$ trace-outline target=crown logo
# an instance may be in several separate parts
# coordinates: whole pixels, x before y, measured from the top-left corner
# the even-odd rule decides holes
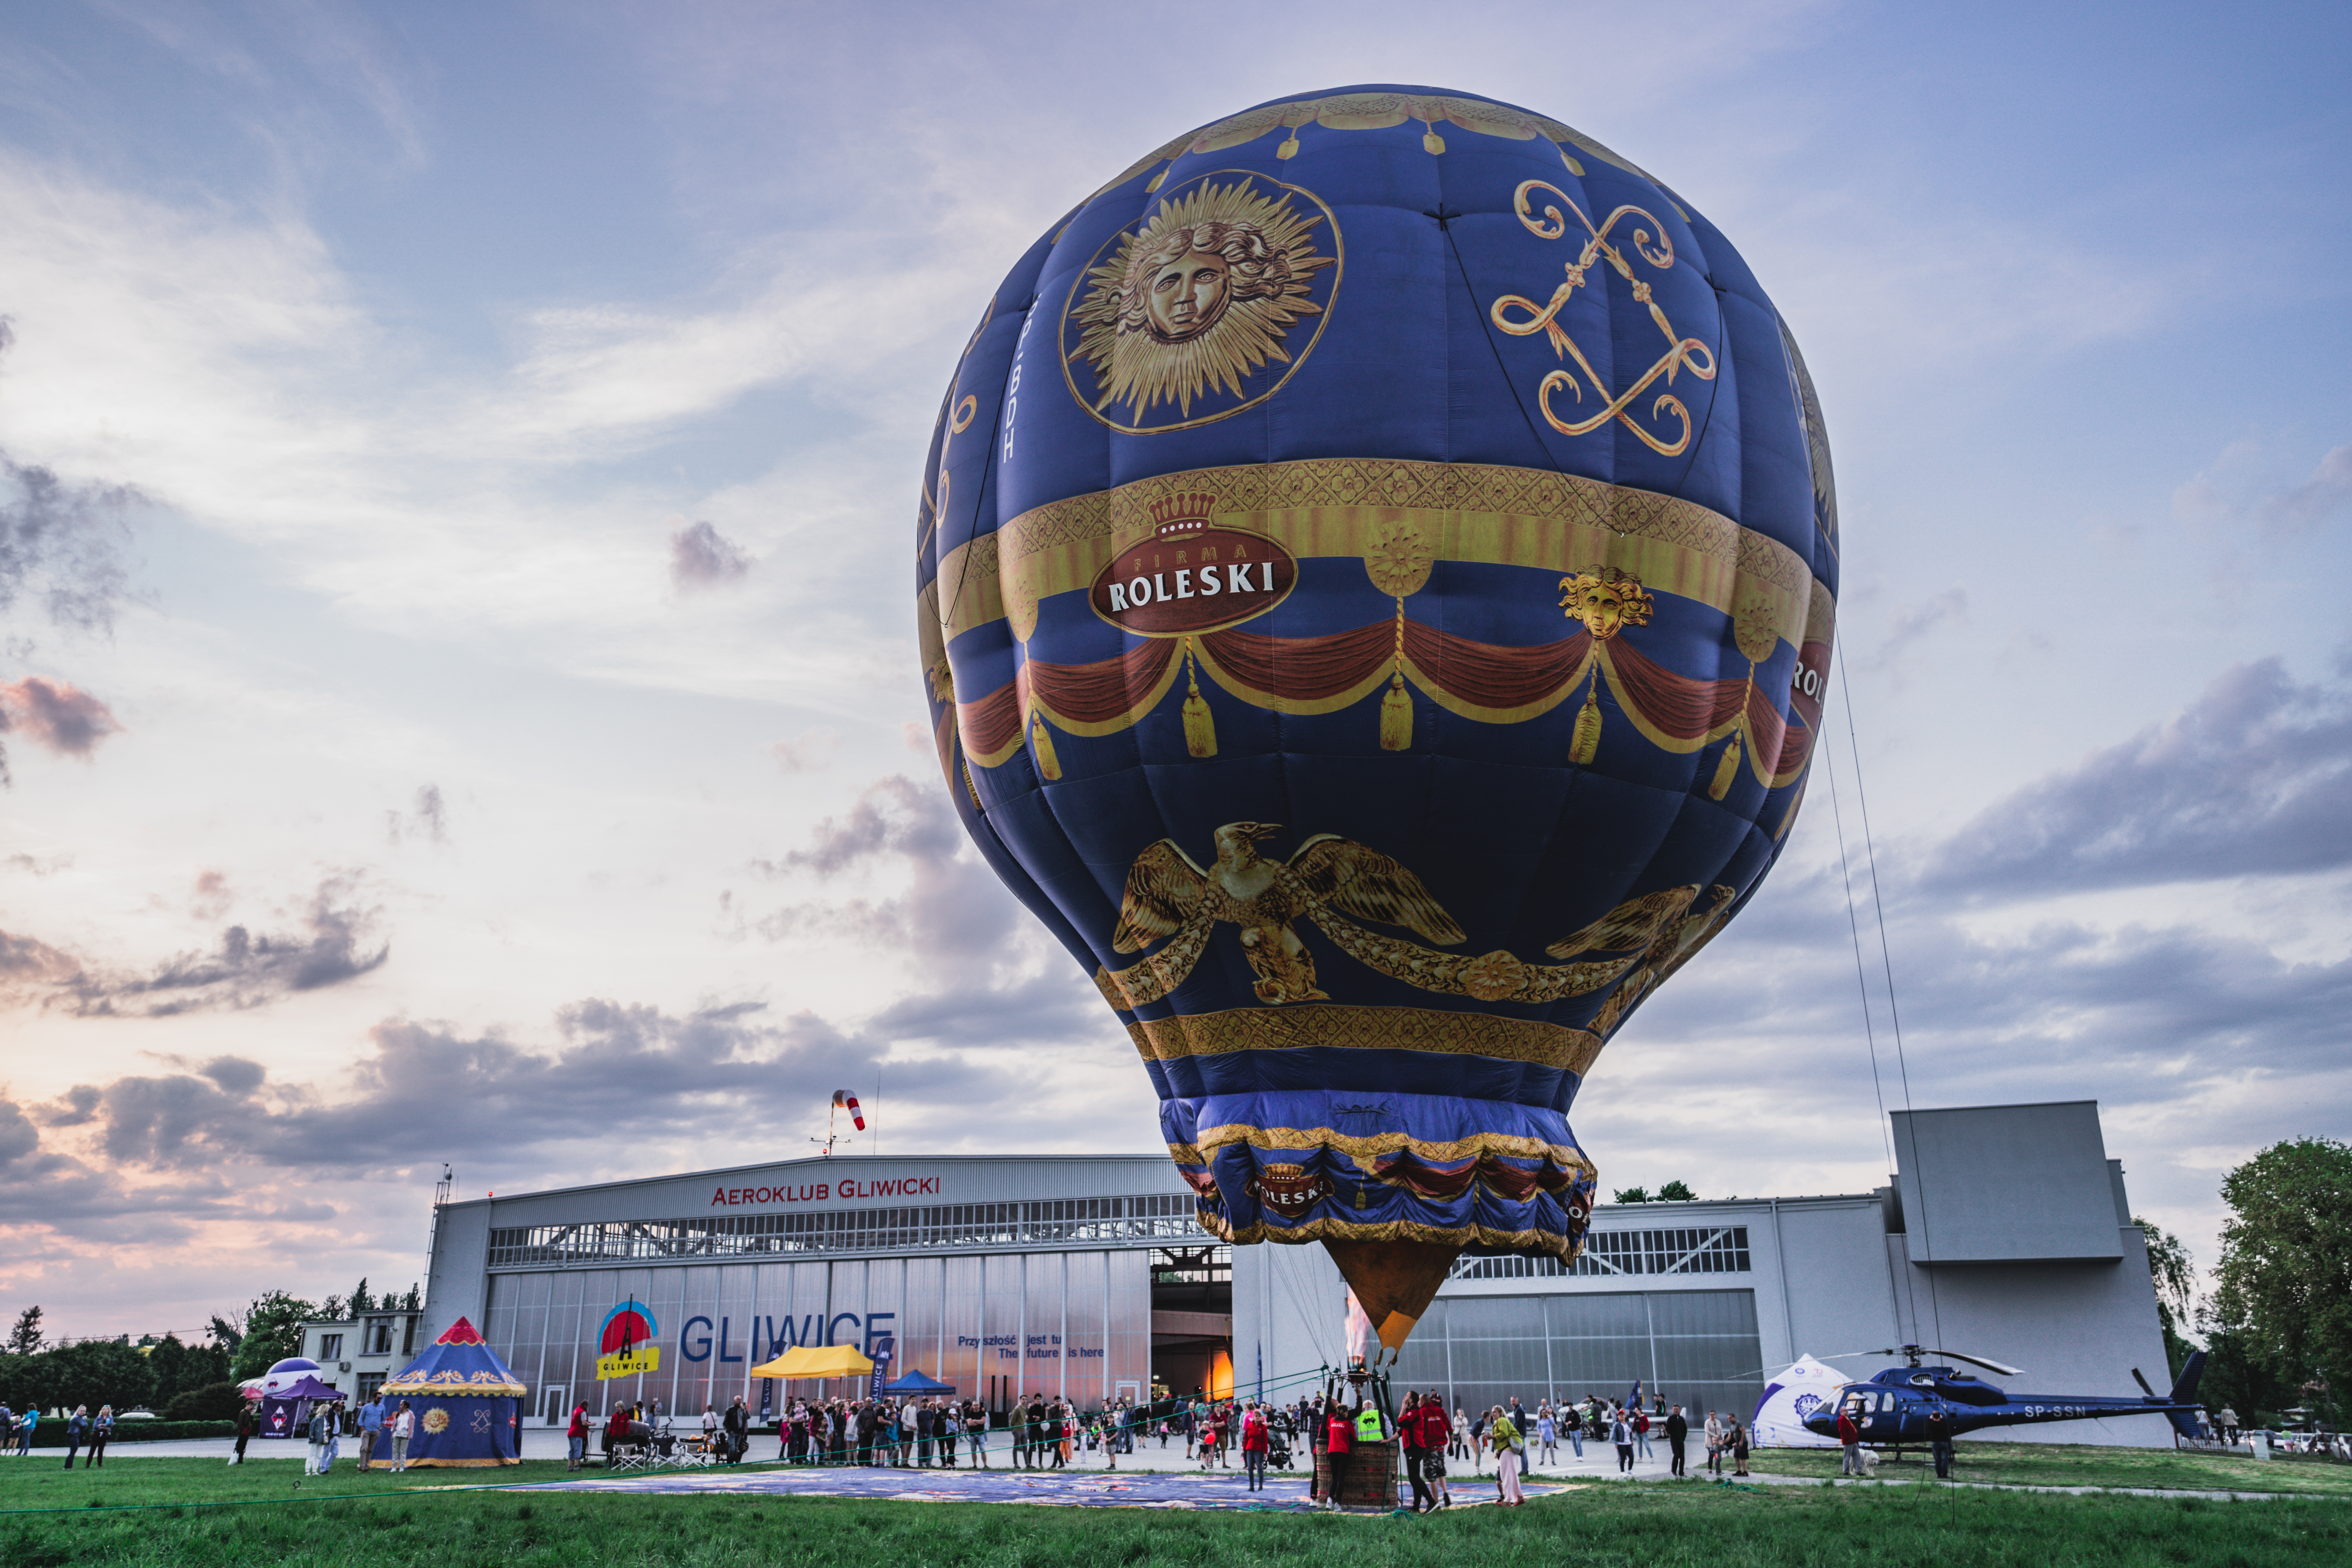
[[[1208,525],[1218,498],[1214,492],[1181,492],[1164,497],[1150,503],[1148,511],[1159,537],[1167,538],[1198,531]]]

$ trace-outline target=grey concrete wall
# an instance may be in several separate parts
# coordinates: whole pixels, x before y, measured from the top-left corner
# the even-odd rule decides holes
[[[1894,1112],[1892,1118],[1902,1202],[1913,1263],[1931,1265],[2042,1260],[2118,1260],[2115,1194],[2094,1100],[2042,1104]]]
[[[461,1315],[479,1330],[487,1320],[488,1279],[487,1259],[492,1205],[488,1200],[445,1206],[436,1226],[417,1349],[431,1343]]]

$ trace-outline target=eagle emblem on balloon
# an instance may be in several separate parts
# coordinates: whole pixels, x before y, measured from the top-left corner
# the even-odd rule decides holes
[[[1567,1116],[1604,1048],[1657,988],[1727,928],[1789,843],[1812,759],[1833,639],[1839,563],[1833,486],[1822,410],[1792,335],[1727,238],[1662,181],[1557,120],[1469,93],[1373,85],[1278,100],[1214,120],[1148,152],[1047,227],[982,309],[935,419],[917,515],[916,627],[930,736],[959,820],[987,864],[1088,973],[1139,1056],[1202,1230],[1231,1243],[1322,1244],[1392,1353],[1465,1253],[1577,1258],[1600,1185]]]

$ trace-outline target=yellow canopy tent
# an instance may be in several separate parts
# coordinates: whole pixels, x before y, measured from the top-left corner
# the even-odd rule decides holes
[[[872,1372],[875,1363],[850,1345],[815,1347],[794,1347],[774,1360],[750,1368],[748,1375],[753,1377],[799,1379],[814,1379],[863,1376]]]

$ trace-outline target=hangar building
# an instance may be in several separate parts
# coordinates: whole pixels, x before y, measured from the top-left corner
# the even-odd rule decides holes
[[[532,1389],[538,1417],[551,1421],[580,1394],[597,1411],[618,1400],[658,1397],[672,1410],[775,1397],[747,1368],[795,1344],[851,1342],[998,1405],[1033,1390],[1095,1401],[1148,1396],[1155,1377],[1173,1390],[1295,1392],[1297,1377],[1345,1356],[1343,1282],[1319,1247],[1222,1247],[1196,1227],[1191,1194],[1163,1156],[825,1157],[452,1204],[436,1210],[424,1339],[467,1315]],[[2091,1101],[1895,1113],[1896,1176],[1874,1193],[1599,1206],[1584,1256],[1565,1270],[1549,1259],[1465,1258],[1407,1346],[1400,1380],[1465,1406],[1643,1388],[1697,1409],[1749,1410],[1766,1376],[1806,1352],[1823,1358],[1906,1343],[1939,1344],[2025,1368],[2018,1389],[2073,1394],[2125,1394],[2135,1366],[2161,1386],[2165,1360],[2146,1251]],[[2170,1429],[2156,1416],[2066,1424],[2053,1440],[2165,1444]],[[613,1361],[609,1324],[646,1324],[654,1355]],[[1884,1362],[1865,1355],[1836,1363],[1864,1376]]]

